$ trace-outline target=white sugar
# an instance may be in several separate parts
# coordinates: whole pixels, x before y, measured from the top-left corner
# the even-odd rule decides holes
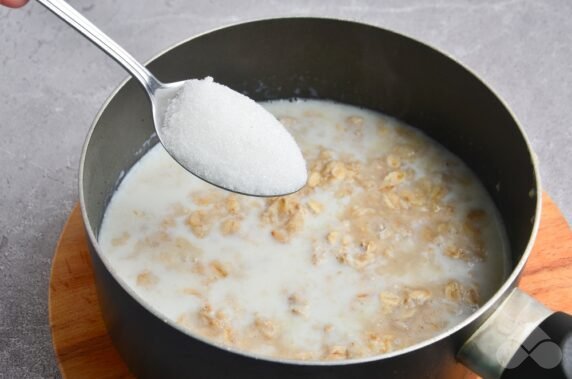
[[[211,77],[200,80],[189,80],[170,103],[165,114],[165,122],[160,131],[161,138],[167,149],[181,165],[206,181],[237,192],[256,195],[278,195],[293,192],[305,185],[307,178],[306,164],[298,146],[293,138],[277,119],[258,104],[249,98],[213,81]]]

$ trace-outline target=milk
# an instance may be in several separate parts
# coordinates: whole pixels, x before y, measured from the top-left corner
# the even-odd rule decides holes
[[[233,195],[215,188],[188,174],[157,144],[126,175],[107,208],[99,237],[100,249],[118,276],[157,312],[195,334],[220,343],[257,354],[293,359],[330,360],[381,354],[407,347],[448,329],[470,315],[494,293],[508,273],[508,242],[502,222],[489,196],[474,175],[459,160],[434,141],[397,120],[372,111],[326,101],[309,100],[264,102],[264,107],[281,120],[300,145],[313,175],[324,161],[344,168],[334,176],[293,196],[292,220],[303,219],[303,226],[289,228],[262,216],[272,200]],[[438,201],[432,203],[412,198],[416,188],[426,188]],[[239,229],[225,228],[224,223],[236,225]],[[439,184],[447,192],[440,197]],[[392,184],[404,174],[403,182]]]

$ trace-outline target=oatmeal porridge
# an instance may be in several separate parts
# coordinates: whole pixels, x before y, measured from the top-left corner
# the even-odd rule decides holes
[[[508,242],[498,213],[481,183],[461,161],[430,138],[399,121],[375,112],[327,101],[280,101],[263,103],[287,128],[301,147],[308,165],[308,184],[296,194],[277,198],[257,198],[235,195],[215,188],[190,175],[173,161],[158,143],[128,172],[106,210],[99,238],[104,258],[130,288],[167,319],[201,337],[232,348],[265,356],[304,360],[334,360],[382,354],[406,347],[431,337],[457,324],[484,303],[502,283],[507,270]]]

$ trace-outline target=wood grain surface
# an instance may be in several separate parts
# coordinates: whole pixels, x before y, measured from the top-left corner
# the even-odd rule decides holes
[[[104,325],[99,308],[85,233],[79,207],[76,205],[64,227],[53,258],[49,292],[49,316],[54,348],[63,377],[68,379],[113,378],[134,378],[114,347]],[[548,195],[544,194],[542,218],[539,232],[533,252],[524,271],[520,287],[554,310],[562,310],[572,314],[572,231],[560,212]]]

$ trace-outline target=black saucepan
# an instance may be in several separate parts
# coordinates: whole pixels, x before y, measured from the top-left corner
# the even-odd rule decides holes
[[[134,80],[129,80],[117,89],[100,111],[87,138],[82,155],[80,177],[81,208],[89,239],[100,303],[106,324],[114,342],[133,373],[142,378],[461,378],[466,370],[461,362],[486,377],[572,377],[572,317],[551,312],[515,288],[536,236],[541,207],[538,169],[533,154],[522,130],[505,104],[469,70],[445,55],[417,41],[380,28],[347,21],[311,18],[286,18],[251,22],[219,29],[188,40],[168,50],[149,63],[149,67],[164,82],[209,76],[257,100],[299,97],[328,99],[381,111],[413,125],[440,142],[466,162],[482,181],[501,213],[511,245],[512,272],[493,297],[468,319],[433,338],[403,350],[370,358],[331,362],[301,362],[263,358],[229,350],[203,340],[162,319],[154,310],[139,299],[114,272],[100,252],[97,238],[103,214],[119,179],[156,141],[152,137],[153,123],[147,98]]]

